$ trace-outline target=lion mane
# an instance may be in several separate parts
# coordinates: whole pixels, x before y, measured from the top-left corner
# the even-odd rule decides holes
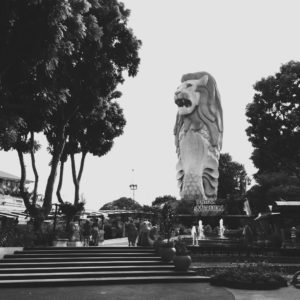
[[[216,199],[217,193],[219,172],[218,171],[218,163],[220,151],[222,147],[223,131],[223,116],[219,92],[214,78],[208,72],[198,72],[196,73],[189,73],[182,76],[181,83],[191,80],[197,80],[198,82],[196,90],[200,95],[199,103],[190,114],[181,114],[177,113],[176,121],[174,130],[176,150],[179,160],[177,166],[177,178],[181,196],[183,198],[195,197],[201,200]],[[187,149],[185,143],[189,143],[189,140],[184,138],[188,133],[193,134],[193,138],[196,139],[199,145],[199,151],[202,162],[196,177],[194,170],[191,174],[186,174],[184,163],[189,159],[181,148]]]

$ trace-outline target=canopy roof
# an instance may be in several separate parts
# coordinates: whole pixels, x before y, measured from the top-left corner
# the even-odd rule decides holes
[[[279,207],[300,207],[300,201],[275,201],[275,204]]]
[[[19,182],[21,178],[12,174],[5,172],[0,170],[0,179],[2,179],[14,181]],[[30,180],[26,180],[26,183],[34,182]]]

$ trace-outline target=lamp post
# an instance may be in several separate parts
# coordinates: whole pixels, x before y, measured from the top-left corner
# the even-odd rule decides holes
[[[131,199],[135,200],[135,192],[137,189],[137,184],[135,184],[133,183],[129,185],[130,188],[133,194],[133,198]],[[134,175],[134,169],[132,169],[132,182],[134,182],[133,173]]]
[[[137,190],[137,184],[130,184],[129,186],[132,191],[133,195],[133,200],[135,200],[135,190]]]

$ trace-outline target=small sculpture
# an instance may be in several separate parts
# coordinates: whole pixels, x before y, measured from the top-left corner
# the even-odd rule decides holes
[[[182,79],[182,83],[177,89],[175,93],[175,102],[178,107],[177,117],[174,131],[176,148],[178,156],[177,171],[177,177],[181,198],[194,203],[194,205],[207,204],[214,204],[217,197],[218,179],[219,175],[218,168],[220,151],[222,146],[223,126],[223,119],[220,98],[216,83],[213,77],[208,72],[201,72],[183,75]]]
[[[191,231],[192,239],[192,245],[194,246],[198,245],[197,233],[196,226],[193,226]]]
[[[204,239],[204,232],[202,220],[199,220],[199,239],[201,239],[199,240]]]

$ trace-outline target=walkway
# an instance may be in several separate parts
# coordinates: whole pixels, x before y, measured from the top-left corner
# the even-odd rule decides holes
[[[217,292],[224,292],[223,297],[229,297],[223,299],[249,300],[281,300],[285,299],[290,300],[300,300],[300,290],[292,286],[287,287],[276,290],[266,291],[241,290],[235,289],[222,289]],[[157,298],[153,296],[149,298],[143,296],[143,299],[195,299],[189,296],[193,297],[193,293],[191,289],[196,284],[183,284],[178,288],[185,290],[184,287],[188,288],[186,294],[182,293],[179,293],[180,297],[176,298],[177,296],[177,292],[172,290],[168,292],[168,295],[171,291],[170,298]],[[201,283],[202,291],[201,297],[196,299],[214,299],[214,294],[217,295],[216,290],[208,284]],[[109,243],[110,246],[122,246],[127,245],[127,238],[119,238],[121,239],[116,239],[104,241],[104,243]],[[165,290],[170,288],[173,288],[171,284],[165,285],[150,284],[146,286],[158,292],[160,287]],[[203,263],[209,266],[224,264],[225,265],[227,263],[215,263]],[[226,294],[224,290],[230,293],[232,298],[230,298],[228,294]],[[110,298],[113,299],[128,299],[126,298]],[[196,265],[203,264],[198,262],[197,261]],[[200,285],[197,284],[196,291]],[[206,291],[206,295],[202,293]]]
[[[291,286],[272,291],[252,291],[222,288],[223,287],[214,287],[207,283],[173,283],[159,284],[147,283],[138,285],[134,284],[106,285],[97,286],[93,285],[89,286],[77,286],[59,287],[53,288],[49,287],[29,288],[0,288],[0,299],[11,300],[65,300],[104,300],[108,299],[113,300],[141,300],[183,300],[187,299],[192,300],[246,300],[281,300],[285,299],[292,300],[300,300],[300,290]],[[104,241],[102,245],[115,247],[122,246],[127,246],[127,238],[121,238]]]
[[[172,284],[155,284],[123,285],[91,286],[84,286],[47,288],[2,288],[0,291],[0,299],[11,300],[94,300],[157,300],[235,300],[231,293],[223,288],[209,286],[211,285],[207,283],[174,283]]]

